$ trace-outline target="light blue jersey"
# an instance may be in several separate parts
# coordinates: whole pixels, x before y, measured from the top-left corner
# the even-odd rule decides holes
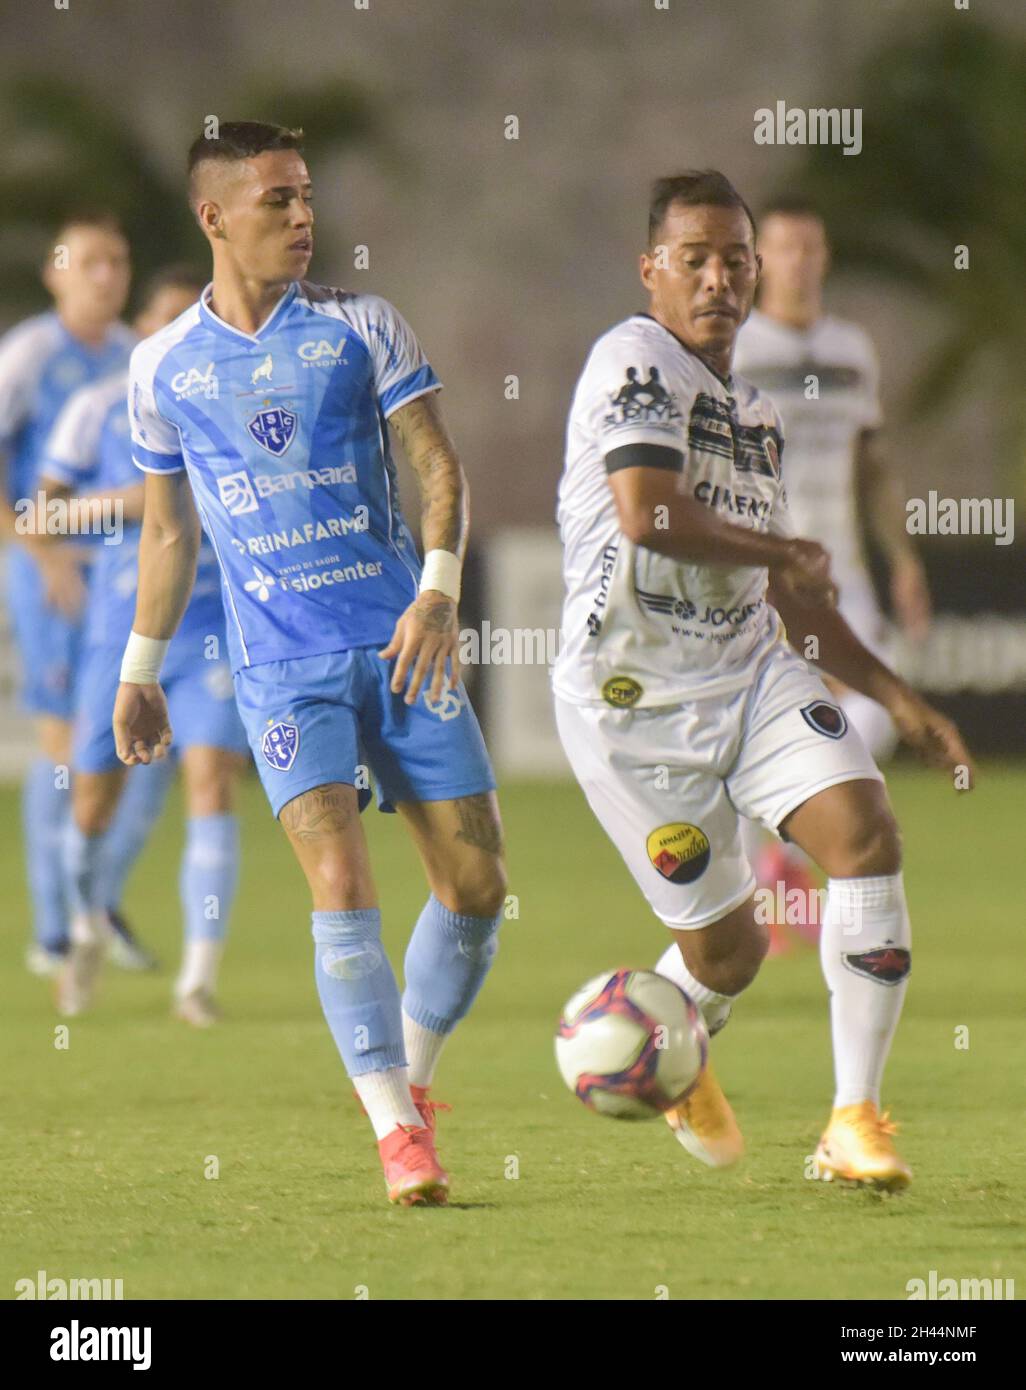
[[[0,449],[8,454],[6,486],[8,500],[13,507],[20,501],[35,501],[49,434],[64,404],[77,389],[125,366],[136,337],[120,322],[111,326],[103,345],[92,349],[78,340],[65,327],[54,311],[30,318],[8,332],[0,342]],[[68,618],[48,603],[36,560],[23,546],[13,545],[8,556],[7,598],[21,661],[23,702],[29,711],[69,719],[81,637],[81,621]]]
[[[112,325],[103,346],[91,348],[70,334],[55,312],[51,311],[28,319],[8,332],[0,341],[0,447],[8,452],[7,496],[11,504],[34,493],[40,473],[40,466],[50,431],[67,399],[79,388],[125,366],[136,338],[129,328],[119,323]]]
[[[133,464],[127,403],[128,373],[124,369],[75,393],[61,413],[49,439],[41,472],[68,486],[75,494],[139,485],[140,474]],[[141,521],[126,521],[119,542],[110,544],[114,537],[94,537],[94,555],[85,637],[88,647],[115,647],[121,652],[131,631],[136,599]],[[224,642],[224,620],[218,564],[209,540],[202,540],[193,592],[173,642],[183,648],[192,636],[216,636]]]
[[[196,305],[136,348],[131,360],[129,397],[134,462],[146,472],[187,471],[202,521],[220,561],[233,669],[387,644],[397,618],[416,597],[421,566],[400,510],[385,421],[395,410],[440,385],[409,327],[392,305],[377,297],[295,281],[255,335],[225,324],[209,307],[209,285]]]

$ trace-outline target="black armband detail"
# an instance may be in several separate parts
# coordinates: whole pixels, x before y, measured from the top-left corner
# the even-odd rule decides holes
[[[672,447],[647,443],[635,443],[618,447],[605,454],[605,463],[607,474],[626,468],[637,467],[646,467],[678,472],[683,472],[684,456],[683,451]]]

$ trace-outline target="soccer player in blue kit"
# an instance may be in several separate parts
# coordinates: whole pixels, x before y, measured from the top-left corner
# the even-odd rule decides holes
[[[29,887],[33,906],[34,940],[26,961],[33,973],[52,974],[59,968],[70,940],[61,864],[62,837],[70,815],[66,771],[69,760],[73,688],[88,590],[88,562],[95,550],[90,538],[67,539],[38,532],[26,523],[37,508],[40,465],[53,424],[71,393],[125,365],[136,337],[119,319],[129,290],[130,269],[129,247],[114,216],[99,211],[70,214],[56,230],[42,278],[55,306],[18,324],[0,340],[0,463],[7,467],[0,499],[0,531],[7,542],[7,600],[21,662],[23,704],[34,717],[38,747],[23,788],[23,820]],[[129,968],[146,968],[153,963],[117,911],[122,883],[164,798],[168,776],[162,767],[135,779],[109,837],[102,895],[115,933],[115,961]]]
[[[216,138],[196,140],[189,156],[189,202],[213,252],[213,279],[197,305],[134,350],[129,373],[134,462],[147,474],[135,620],[125,653],[113,722],[119,755],[129,765],[162,756],[172,740],[167,705],[159,680],[161,662],[188,600],[201,522],[219,558],[237,700],[266,793],[304,871],[312,894],[316,981],[326,1020],[375,1132],[391,1202],[445,1204],[449,1180],[435,1153],[431,1080],[444,1040],[469,1009],[492,963],[506,890],[495,782],[476,719],[457,678],[458,602],[468,520],[466,481],[436,404],[439,383],[406,322],[386,300],[305,282],[313,248],[311,188],[298,131],[243,121],[221,125]],[[398,810],[415,840],[431,891],[406,950],[403,998],[381,945],[380,912],[359,812],[366,763],[374,771],[381,808]],[[387,426],[394,428],[421,488],[424,567],[399,508]]]
[[[57,980],[57,1003],[63,1015],[78,1015],[89,1005],[109,942],[103,892],[108,832],[127,782],[150,772],[138,767],[127,773],[117,756],[111,721],[119,680],[120,657],[131,629],[135,602],[144,480],[131,461],[126,367],[74,394],[55,423],[42,467],[48,496],[63,489],[83,503],[117,504],[124,519],[123,531],[98,548],[92,571],[82,659],[76,683],[73,748],[72,819],[65,845],[66,891],[71,908],[71,948]],[[187,800],[187,831],[179,881],[184,920],[184,959],[175,988],[174,1015],[195,1027],[208,1027],[220,1017],[214,996],[216,976],[238,878],[239,838],[233,807],[235,784],[248,759],[248,745],[234,699],[217,562],[208,541],[200,547],[196,583],[165,663],[164,682],[176,726]],[[185,267],[170,267],[154,276],[144,289],[135,325],[141,338],[157,331],[197,301],[206,279]]]

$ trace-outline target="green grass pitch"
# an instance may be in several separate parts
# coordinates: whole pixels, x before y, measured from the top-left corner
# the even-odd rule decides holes
[[[509,784],[501,792],[519,918],[507,921],[493,977],[444,1057],[435,1094],[454,1106],[440,1121],[440,1151],[453,1176],[452,1206],[436,1211],[388,1207],[369,1126],[359,1113],[316,1000],[306,890],[254,780],[243,794],[243,876],[222,983],[227,1022],[204,1034],[170,1021],[167,996],[177,955],[180,806],[175,799],[128,887],[127,910],[166,963],[161,976],[108,975],[95,1013],[71,1024],[68,1049],[56,1049],[48,983],[24,974],[25,914],[17,790],[1,789],[6,930],[2,938],[4,1075],[1,1291],[11,1299],[16,1278],[121,1277],[126,1298],[904,1298],[912,1278],[1011,1278],[1026,1292],[1026,1209],[1020,1167],[1023,1134],[1022,877],[1012,832],[1026,801],[1026,770],[986,766],[972,796],[955,796],[940,775],[900,766],[889,779],[904,832],[915,947],[912,984],[884,1088],[916,1179],[908,1193],[894,1198],[807,1181],[803,1173],[829,1109],[831,1078],[825,995],[814,950],[768,962],[714,1047],[717,1068],[747,1137],[749,1154],[735,1171],[709,1172],[678,1148],[663,1123],[624,1125],[591,1115],[565,1091],[554,1066],[551,1033],[562,1002],[588,977],[607,966],[652,964],[664,938],[574,786]],[[367,816],[390,948],[395,964],[426,892],[400,823],[376,813]],[[958,1027],[968,1027],[968,1049],[955,1047]],[[204,1176],[213,1155],[220,1176]]]

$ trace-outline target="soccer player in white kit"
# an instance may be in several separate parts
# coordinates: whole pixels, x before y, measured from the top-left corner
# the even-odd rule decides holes
[[[959,732],[861,644],[838,612],[827,552],[818,542],[795,538],[782,480],[783,432],[773,402],[731,371],[735,338],[751,308],[759,273],[754,218],[724,175],[703,170],[658,180],[650,206],[649,243],[639,265],[650,306],[601,335],[586,363],[571,406],[558,512],[565,553],[564,645],[552,676],[560,738],[589,803],[675,942],[656,967],[688,992],[715,1033],[759,968],[769,940],[753,909],[754,879],[742,846],[738,817],[746,816],[793,839],[829,876],[820,954],[830,994],[836,1085],[832,1114],[817,1150],[817,1175],[897,1189],[912,1176],[892,1142],[893,1127],[879,1107],[882,1072],[902,1006],[910,965],[910,929],[902,882],[900,837],[879,770],[822,680],[797,653],[815,635],[822,669],[885,706],[900,734],[934,766],[970,767]],[[667,1117],[684,1148],[711,1166],[727,1166],[744,1151],[740,1129],[710,1068],[690,1097]]]

